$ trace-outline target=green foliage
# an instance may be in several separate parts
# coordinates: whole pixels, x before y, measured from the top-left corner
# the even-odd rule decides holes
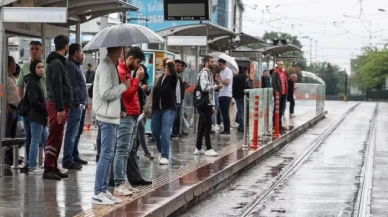
[[[315,63],[311,65],[308,67],[308,71],[312,72],[325,81],[326,85],[326,94],[329,95],[338,95],[342,94],[343,95],[345,91],[345,74],[346,72],[341,70],[339,66],[326,62],[321,62],[319,63]]]
[[[352,67],[353,71],[352,75],[350,79],[351,85],[357,87],[363,91],[370,90],[380,90],[384,88],[385,80],[388,76],[388,50],[376,50],[364,48],[364,53],[352,62]]]

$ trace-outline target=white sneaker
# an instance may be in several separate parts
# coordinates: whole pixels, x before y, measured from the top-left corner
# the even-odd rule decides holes
[[[123,202],[122,201],[120,198],[115,197],[110,193],[112,192],[106,191],[105,196],[112,201],[113,201],[114,204],[118,204]]]
[[[223,131],[224,129],[224,127],[222,123],[220,126],[219,124],[219,130]]]
[[[205,151],[201,149],[202,150],[198,150],[196,147],[194,154],[195,155],[204,155],[207,153]]]
[[[133,194],[128,188],[127,190],[126,186],[124,182],[117,187],[115,187],[113,195],[118,196],[131,196]]]
[[[111,205],[115,204],[114,202],[107,197],[105,193],[101,192],[97,195],[93,195],[92,200],[92,204],[105,205]]]
[[[212,149],[208,150],[207,150],[205,154],[207,156],[218,156],[219,154]]]
[[[218,125],[214,125],[214,131],[216,131],[220,130],[220,127]]]
[[[136,193],[140,191],[140,190],[133,187],[131,185],[127,180],[125,183],[125,188],[132,192]]]
[[[166,158],[161,158],[159,162],[160,165],[168,165],[169,164],[169,160]]]
[[[44,169],[40,168],[30,168],[29,170],[29,174],[34,175],[42,175],[44,173]]]

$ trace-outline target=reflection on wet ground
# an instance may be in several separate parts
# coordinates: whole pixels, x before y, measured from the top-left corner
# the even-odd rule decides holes
[[[185,217],[197,217],[210,216],[214,217],[233,216],[240,216],[241,212],[247,208],[248,204],[252,203],[255,198],[259,197],[263,193],[277,180],[276,176],[289,168],[295,158],[296,160],[320,134],[348,109],[355,104],[351,103],[346,104],[339,102],[327,102],[327,107],[329,111],[329,115],[314,127],[293,141],[288,144],[282,149],[273,155],[243,174],[239,175],[239,178],[232,182],[226,187],[201,202],[196,206],[180,216]],[[283,216],[286,210],[277,208],[270,212],[260,216]],[[282,198],[277,198],[277,201],[282,201]],[[289,215],[292,216],[299,216],[297,215]]]

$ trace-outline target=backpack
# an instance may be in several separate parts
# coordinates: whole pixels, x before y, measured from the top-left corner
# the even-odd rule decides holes
[[[245,80],[245,89],[253,89],[254,88],[254,84],[252,79],[249,77],[248,76]]]
[[[210,102],[209,95],[209,93],[207,92],[203,92],[201,88],[200,81],[201,76],[203,72],[202,70],[198,78],[197,84],[194,91],[194,107],[198,109],[199,110],[203,110],[207,108]]]

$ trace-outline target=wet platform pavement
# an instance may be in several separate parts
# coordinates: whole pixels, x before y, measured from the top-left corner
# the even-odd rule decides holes
[[[93,193],[95,172],[95,152],[93,143],[95,143],[96,131],[84,132],[81,139],[80,152],[90,162],[81,171],[69,171],[69,178],[58,182],[43,180],[41,176],[21,174],[8,168],[1,168],[3,175],[0,179],[0,216],[12,217],[19,216],[143,216],[150,214],[154,216],[167,216],[194,197],[199,195],[209,189],[211,184],[207,182],[205,187],[202,180],[210,180],[214,183],[218,183],[227,175],[222,173],[226,168],[230,168],[237,162],[249,155],[251,151],[240,149],[241,142],[243,138],[242,134],[233,131],[230,137],[221,136],[217,134],[212,136],[212,144],[214,149],[220,153],[220,158],[211,158],[203,156],[193,156],[195,145],[195,135],[191,134],[179,140],[172,141],[170,166],[159,166],[157,160],[151,161],[143,157],[143,153],[139,152],[139,165],[142,172],[145,177],[154,181],[153,186],[139,187],[140,193],[128,198],[121,204],[114,206],[106,206],[92,207],[91,198]],[[303,103],[297,104],[297,118],[287,123],[291,129],[304,124],[315,117],[315,103]],[[157,157],[157,149],[153,143],[149,143],[147,148]],[[237,171],[242,168],[231,168]],[[169,203],[168,207],[164,206]]]

